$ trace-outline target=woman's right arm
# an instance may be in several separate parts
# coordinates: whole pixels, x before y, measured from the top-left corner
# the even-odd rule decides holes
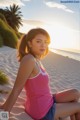
[[[18,72],[16,80],[13,88],[12,91],[9,96],[5,103],[2,105],[2,108],[6,111],[10,112],[14,104],[17,99],[17,98],[24,86],[26,81],[29,77],[31,73],[33,70],[35,63],[33,57],[30,55],[28,55],[24,57],[21,62]]]

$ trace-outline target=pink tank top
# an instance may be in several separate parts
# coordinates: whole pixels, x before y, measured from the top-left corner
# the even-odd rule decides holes
[[[28,79],[25,85],[25,88],[27,97],[25,105],[25,109],[28,114],[33,118],[36,119],[40,119],[45,116],[48,111],[52,105],[54,101],[53,102],[53,97],[50,90],[49,81],[49,77],[46,71],[40,67],[40,71],[39,74],[34,77]]]

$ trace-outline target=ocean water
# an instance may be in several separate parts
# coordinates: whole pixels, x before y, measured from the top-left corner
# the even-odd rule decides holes
[[[58,49],[55,49],[51,48],[50,50],[55,53],[65,56],[66,56],[73,59],[80,61],[80,52],[67,51]]]

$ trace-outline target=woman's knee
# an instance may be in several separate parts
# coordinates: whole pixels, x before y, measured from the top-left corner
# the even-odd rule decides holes
[[[80,92],[76,89],[72,89],[72,92],[74,96],[74,101],[78,101],[80,97]]]

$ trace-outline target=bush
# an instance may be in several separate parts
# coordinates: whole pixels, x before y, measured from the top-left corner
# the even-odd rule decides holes
[[[0,33],[3,38],[4,45],[14,48],[16,48],[18,40],[18,38],[13,29],[2,20],[0,18]]]
[[[0,72],[0,83],[1,85],[8,84],[9,84],[9,77],[8,79],[7,75],[5,75],[1,70]]]
[[[15,34],[14,34],[9,30],[5,30],[4,43],[4,45],[14,48],[16,48],[17,44],[17,40]],[[4,34],[3,33],[3,35],[4,35]]]
[[[1,12],[0,14],[0,19],[4,21],[6,24],[7,22],[7,21],[5,17]]]
[[[4,46],[3,45],[3,39],[1,35],[0,36],[0,47]]]

